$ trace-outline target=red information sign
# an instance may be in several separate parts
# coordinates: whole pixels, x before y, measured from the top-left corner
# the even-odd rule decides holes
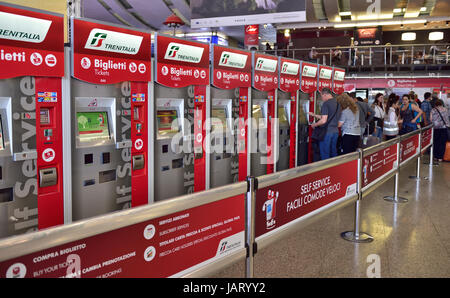
[[[363,172],[362,187],[365,187],[397,167],[397,146],[398,145],[394,144],[382,150],[376,152],[364,157],[363,162]]]
[[[333,73],[333,92],[337,94],[342,94],[344,91],[345,71],[344,69],[334,68]]]
[[[317,91],[317,78],[318,68],[317,64],[313,64],[304,62],[302,62],[301,83],[301,91],[305,92],[310,94],[316,91]]]
[[[299,73],[300,69],[300,61],[292,60],[293,59],[280,58],[280,86],[279,84],[281,90],[287,92],[297,92],[300,88],[300,77]]]
[[[195,42],[162,35],[156,34],[155,40],[156,56],[156,81],[160,84],[169,87],[173,87],[177,88],[184,87],[191,85],[209,85],[209,45],[204,43]]]
[[[109,84],[126,81],[145,82],[150,81],[151,75],[151,34],[146,32],[139,31],[78,19],[73,19],[71,37],[72,35],[73,53],[73,76],[78,79],[91,83],[98,84]]]
[[[356,194],[357,188],[357,182],[358,160],[354,160],[346,163],[274,185],[257,190],[256,195],[256,226],[255,235],[258,237],[275,229],[291,222],[313,211],[342,198]]]
[[[267,91],[274,90],[278,88],[278,58],[274,56],[254,53],[253,58],[253,87],[261,91]]]
[[[425,130],[421,132],[421,144],[422,152],[424,152],[427,148],[429,146],[432,144],[432,128]]]
[[[324,88],[329,88],[331,91],[332,85],[332,81],[333,71],[332,67],[329,67],[321,65],[319,67],[319,91],[320,91]]]
[[[241,87],[251,87],[251,53],[246,51],[240,50],[214,45],[213,48],[213,71],[212,84],[217,87],[223,89],[231,89]]]
[[[64,20],[62,15],[56,14],[50,14],[29,10],[22,9],[2,4],[0,7],[0,79],[24,76],[64,77]]]
[[[176,276],[194,266],[219,259],[244,247],[245,195],[240,195],[151,220],[76,241],[6,261],[0,263],[0,277],[52,278],[58,277],[163,277]]]
[[[400,163],[403,163],[411,158],[415,155],[419,153],[419,134],[416,134],[400,142],[400,153],[401,151],[400,158]]]

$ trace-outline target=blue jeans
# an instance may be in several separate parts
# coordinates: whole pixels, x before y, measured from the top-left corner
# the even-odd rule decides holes
[[[324,160],[333,157],[337,156],[337,145],[338,133],[327,133],[322,141],[319,142],[319,146],[320,150],[321,160]]]
[[[383,135],[383,129],[381,127],[377,126],[376,127],[376,133],[375,131],[372,135],[379,138],[380,139],[382,139]]]

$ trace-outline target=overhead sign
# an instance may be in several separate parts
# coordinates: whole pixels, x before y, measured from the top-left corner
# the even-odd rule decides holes
[[[209,0],[190,0],[191,16],[191,28],[213,27],[226,26],[238,26],[255,24],[305,22],[306,20],[306,0],[264,1],[217,1],[213,3]]]
[[[251,87],[251,53],[246,51],[240,50],[215,45],[211,48],[213,61],[212,62],[213,67],[212,76],[212,84],[218,88],[227,89],[242,87]]]
[[[382,37],[382,33],[381,29],[377,28],[361,28],[355,30],[355,34],[354,45],[357,46],[361,46],[380,45],[381,43]]]
[[[125,81],[144,82],[150,81],[151,75],[151,37],[150,33],[89,21],[81,19],[72,19],[71,34],[73,49],[72,53],[73,57],[72,61],[73,65],[73,77],[88,82],[96,84],[111,84]]]
[[[183,87],[191,85],[209,85],[209,45],[204,43],[200,43],[157,34],[155,37],[156,76],[155,80],[160,84],[169,87]]]
[[[64,76],[64,20],[62,15],[52,13],[52,14],[36,11],[32,11],[6,5],[0,4],[0,79],[16,77],[27,75],[35,76],[56,77],[60,77]]]
[[[262,91],[266,91],[273,90],[278,88],[278,58],[274,56],[266,55],[257,53],[253,53],[253,87],[257,89]]]
[[[279,61],[280,69],[279,75],[280,75],[279,83],[279,87],[282,91],[289,92],[294,92],[300,90],[300,61],[284,58],[279,57]]]

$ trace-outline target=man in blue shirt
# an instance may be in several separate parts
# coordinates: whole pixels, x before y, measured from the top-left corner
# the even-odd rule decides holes
[[[426,92],[424,95],[424,101],[421,103],[420,107],[424,113],[424,120],[425,126],[429,125],[431,123],[430,120],[430,115],[432,107],[430,102],[432,97],[430,92]]]

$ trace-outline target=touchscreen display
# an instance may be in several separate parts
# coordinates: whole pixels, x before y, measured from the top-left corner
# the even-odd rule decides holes
[[[0,114],[0,150],[4,150],[5,149],[4,140],[3,133],[3,129],[2,118]]]
[[[252,117],[255,119],[257,127],[264,126],[263,122],[264,123],[265,122],[263,116],[262,107],[259,105],[253,105],[252,108]],[[261,120],[261,124],[260,122]]]
[[[96,112],[78,112],[76,113],[78,128],[79,139],[82,143],[98,141],[108,140],[111,138],[110,135],[108,119],[108,113],[104,111],[98,111]]]
[[[280,125],[289,125],[289,124],[285,107],[283,106],[279,106],[278,109],[279,126]]]
[[[220,130],[225,131],[227,130],[227,124],[226,109],[224,108],[213,108],[212,110],[211,129],[213,131],[217,130],[220,131]]]
[[[157,111],[157,115],[158,131],[159,135],[163,135],[174,134],[179,132],[179,125],[175,126],[177,127],[172,128],[172,122],[178,119],[178,115],[177,110],[173,109],[175,110],[159,110]]]

